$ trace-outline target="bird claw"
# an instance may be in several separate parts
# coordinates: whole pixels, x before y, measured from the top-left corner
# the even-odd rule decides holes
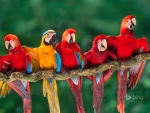
[[[83,69],[79,67],[77,69],[80,71],[78,72],[83,72]]]
[[[66,73],[70,74],[70,70],[68,69],[66,69]]]
[[[61,74],[61,72],[54,71],[56,72],[53,73],[57,74]]]
[[[39,70],[37,73],[37,75],[41,75],[42,74],[42,70]]]
[[[119,68],[120,66],[121,68],[121,61],[119,60],[117,60]]]
[[[137,62],[136,58],[132,56],[131,59],[135,62]]]
[[[5,74],[7,78],[10,78],[11,72],[12,71],[9,71]]]

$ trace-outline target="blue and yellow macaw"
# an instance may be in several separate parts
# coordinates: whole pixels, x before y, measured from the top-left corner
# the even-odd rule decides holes
[[[60,72],[61,68],[61,60],[59,55],[55,50],[52,45],[53,41],[54,43],[56,39],[56,32],[53,30],[47,30],[47,31],[43,33],[42,38],[41,45],[37,48],[31,48],[24,46],[23,48],[30,56],[32,60],[32,61],[33,72],[38,72],[39,70],[44,71],[56,72]],[[46,95],[48,100],[50,111],[50,113],[60,113],[60,109],[59,104],[57,92],[57,85],[56,80],[50,78],[48,79],[44,78],[43,81],[43,92],[44,98]]]

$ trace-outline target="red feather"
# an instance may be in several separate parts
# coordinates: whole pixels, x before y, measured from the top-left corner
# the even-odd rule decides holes
[[[16,72],[26,72],[27,70],[26,63],[30,63],[31,61],[30,57],[29,56],[29,55],[24,52],[18,39],[15,35],[10,34],[5,36],[4,41],[8,41],[13,40],[15,41],[15,48],[11,50],[9,50],[9,54],[6,56],[0,56],[0,71],[6,73],[7,71]],[[19,80],[15,80],[15,81],[8,83],[9,86],[21,96],[23,101],[24,113],[31,113],[31,102],[30,91],[30,87],[28,82],[24,82],[23,84],[23,82]]]
[[[100,65],[107,61],[111,59],[114,60],[118,59],[117,58],[115,54],[111,51],[107,49],[104,51],[99,51],[98,48],[98,41],[102,41],[104,39],[108,40],[107,39],[105,35],[100,35],[95,38],[94,38],[93,42],[92,49],[87,52],[84,53],[83,58],[85,63],[85,67],[88,68],[92,67],[96,65]],[[111,76],[113,72],[112,70],[107,70],[103,72],[101,73],[103,74],[91,76],[86,77],[93,82],[93,101],[94,113],[99,113],[100,111],[101,104],[103,95],[104,87],[104,82],[106,82]]]
[[[116,54],[118,59],[119,60],[123,62],[126,61],[138,53],[142,49],[143,51],[141,52],[148,52],[149,50],[149,46],[148,41],[144,38],[136,39],[134,36],[134,32],[133,28],[136,24],[136,21],[134,16],[130,15],[126,17],[122,20],[122,22],[120,30],[120,35],[118,36],[108,36],[108,47],[113,50]],[[126,80],[127,74],[127,70],[125,70],[124,74],[121,75],[119,69],[118,74],[118,111],[121,113],[125,113],[124,108],[124,99],[126,95],[126,91],[127,79]],[[145,64],[139,64],[143,66],[135,66],[139,68],[138,69],[132,68],[131,67],[130,71],[135,71],[137,72],[131,73],[129,80],[129,85],[127,86],[132,86],[130,87],[134,88],[138,81],[140,77],[143,70]],[[120,87],[122,88],[120,91]],[[137,65],[139,65],[138,63]],[[122,83],[123,82],[125,83]]]
[[[65,30],[63,34],[61,43],[58,43],[55,48],[56,48],[56,51],[60,54],[63,66],[63,68],[65,68],[67,70],[75,69],[79,67],[78,64],[75,54],[75,52],[81,52],[80,49],[80,47],[75,43],[77,42],[69,43],[67,40],[67,36],[73,33],[75,33],[77,32],[73,29],[69,29]],[[72,78],[67,80],[68,84],[70,85],[71,89],[76,101],[76,104],[78,113],[85,113],[83,105],[82,94],[81,88],[82,86],[82,81],[81,77],[75,77],[77,78]]]

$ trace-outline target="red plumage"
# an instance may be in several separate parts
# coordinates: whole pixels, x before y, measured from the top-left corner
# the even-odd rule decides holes
[[[116,60],[117,58],[115,54],[114,53],[114,52],[108,50],[107,47],[107,39],[105,35],[99,35],[95,38],[94,38],[93,42],[92,49],[87,52],[84,53],[83,57],[85,65],[85,67],[90,68],[94,66],[99,65],[109,60]],[[94,113],[99,113],[100,111],[100,110],[102,99],[104,87],[104,83],[109,79],[113,72],[114,71],[110,69],[108,70],[107,70],[103,72],[98,75],[90,76],[86,77],[89,79],[93,82],[93,101]]]
[[[60,54],[62,62],[63,67],[65,70],[69,70],[78,68],[79,66],[75,53],[77,53],[81,55],[80,47],[76,44],[75,39],[75,35],[76,31],[73,29],[68,29],[66,30],[65,30],[62,36],[62,40],[61,43],[57,43],[56,47],[55,47],[57,52]],[[85,113],[83,106],[82,97],[81,86],[82,88],[82,78],[80,77],[74,77],[72,78],[67,80],[67,81],[69,84],[71,88],[73,94],[75,98],[77,107],[78,113]]]
[[[29,72],[27,68],[30,68],[28,67],[31,62],[30,56],[26,53],[24,51],[22,48],[20,43],[18,39],[15,35],[9,34],[10,35],[6,35],[4,39],[6,47],[9,51],[9,54],[6,56],[0,56],[0,71],[4,73],[9,72],[7,71],[14,72]],[[30,87],[28,82],[24,82],[19,80],[14,80],[16,81],[10,82],[9,81],[8,85],[21,96],[23,101],[24,113],[31,113],[31,102],[30,91]]]
[[[126,17],[122,20],[120,31],[120,35],[118,36],[108,36],[108,47],[114,51],[115,51],[116,54],[118,59],[119,60],[123,62],[129,59],[135,55],[140,52],[148,52],[149,50],[149,46],[148,41],[144,38],[136,39],[134,36],[134,30],[133,30],[136,24],[136,20],[134,16],[130,15]],[[124,108],[124,99],[126,95],[127,83],[127,75],[128,69],[124,69],[126,70],[119,70],[118,73],[118,107],[118,111],[121,113],[125,113]],[[146,62],[147,61],[143,61],[130,68],[129,70],[130,74],[129,83],[128,81],[128,86],[132,88],[133,89],[136,85],[141,75],[143,69]]]

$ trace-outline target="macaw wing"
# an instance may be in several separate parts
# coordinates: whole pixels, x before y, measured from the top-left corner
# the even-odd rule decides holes
[[[129,88],[134,89],[136,85],[137,84],[139,79],[141,75],[143,70],[146,63],[145,59],[144,61],[142,61],[138,63],[129,69],[129,73],[130,77],[129,75],[128,87],[131,87]]]
[[[5,56],[0,56],[0,72],[4,74],[6,74],[9,70],[10,72],[11,66],[10,55],[9,54]],[[4,97],[8,94],[9,94],[11,89],[7,83],[2,81],[0,81],[0,97]]]
[[[74,53],[76,57],[77,63],[78,61],[78,66],[83,67],[84,63],[83,61],[82,63],[82,56],[80,52],[74,52]]]
[[[58,55],[61,55],[61,43],[57,43],[55,47],[56,51],[60,54]]]
[[[59,72],[61,71],[61,59],[59,54],[55,51],[55,55],[56,63],[56,71]]]
[[[33,48],[25,46],[22,46],[22,49],[29,55],[31,59],[31,63],[33,72],[38,72],[40,69],[39,61],[38,52],[38,48]]]

